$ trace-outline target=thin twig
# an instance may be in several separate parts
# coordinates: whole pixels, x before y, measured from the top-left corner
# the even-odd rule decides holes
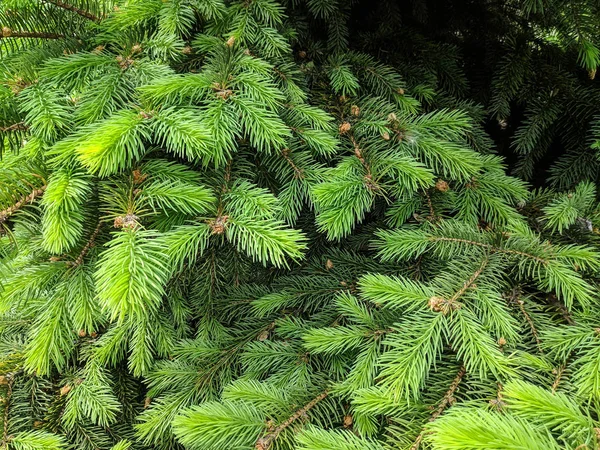
[[[15,204],[4,210],[0,211],[0,225],[6,221],[10,216],[23,207],[26,203],[32,203],[35,199],[43,194],[47,187],[47,184],[37,189],[34,189],[31,193],[23,197],[17,202]]]
[[[5,127],[0,127],[0,132],[20,131],[24,131],[28,129],[24,122],[18,122],[20,123],[13,124],[9,126]]]
[[[513,254],[526,257],[535,260],[543,265],[547,265],[548,261],[544,259],[531,254],[515,250],[508,249],[504,249],[492,246],[492,245],[470,240],[457,238],[439,237],[430,237],[429,240],[432,241],[440,241],[451,242],[464,243],[488,249],[492,252],[499,253]]]
[[[285,421],[278,426],[266,435],[258,439],[255,445],[255,450],[269,450],[272,446],[274,442],[282,432],[295,422],[298,419],[303,416],[318,403],[328,396],[328,390],[325,390],[303,407],[297,411]]]
[[[487,265],[489,259],[484,259],[479,267],[473,274],[453,296],[450,300],[451,303],[457,300],[473,285],[476,280],[481,274]]]
[[[29,38],[52,39],[60,39],[65,38],[64,34],[41,32],[17,31],[10,30],[10,28],[4,27],[1,34],[0,33],[0,38]]]
[[[89,239],[77,258],[73,263],[71,263],[72,267],[80,266],[83,262],[85,257],[89,251],[94,245],[97,237],[100,231],[102,226],[102,222],[99,222],[96,228]]]
[[[521,313],[525,318],[528,324],[535,339],[539,352],[543,354],[543,351],[539,337],[539,334],[531,317],[529,313],[525,310],[524,305],[524,301],[519,298],[520,294],[517,288],[514,288],[510,298],[512,302],[516,303]]]
[[[466,370],[464,366],[461,366],[457,374],[453,380],[449,388],[442,399],[442,400],[434,412],[429,419],[429,423],[435,421],[454,401],[454,394],[456,391],[466,373]],[[419,447],[425,434],[425,430],[424,428],[417,437],[415,441],[411,447],[411,450],[418,450]]]
[[[45,0],[45,1],[58,7],[75,13],[79,15],[92,21],[97,22],[101,20],[100,18],[89,12],[76,7],[72,5],[66,3],[59,0]]]

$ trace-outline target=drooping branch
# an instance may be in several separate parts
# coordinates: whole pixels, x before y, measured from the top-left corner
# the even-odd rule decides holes
[[[100,18],[87,11],[83,10],[72,5],[59,0],[44,0],[58,7],[75,13],[83,17],[93,21],[97,22],[101,20]]]
[[[0,211],[0,225],[6,221],[10,216],[20,209],[25,205],[33,202],[37,198],[41,196],[45,191],[48,185],[45,185],[37,189],[34,189],[31,193],[24,197],[23,197],[17,202],[15,204],[4,210]]]
[[[305,415],[310,410],[314,407],[328,395],[328,390],[325,390],[303,407],[298,410],[285,421],[271,431],[266,435],[258,439],[255,445],[255,450],[270,450],[273,444],[280,434],[297,420]]]
[[[454,395],[456,391],[466,373],[466,370],[464,366],[461,366],[457,374],[453,380],[449,388],[446,392],[444,396],[436,409],[429,419],[429,422],[433,422],[450,406],[455,402]],[[417,437],[415,441],[411,447],[411,450],[418,450],[419,447],[425,434],[425,430],[423,430]]]

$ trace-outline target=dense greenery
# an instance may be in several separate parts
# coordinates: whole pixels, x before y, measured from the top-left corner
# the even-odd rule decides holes
[[[595,184],[600,174],[600,89],[594,75],[600,62],[600,8],[593,0],[415,0],[410,2],[321,0],[4,0],[0,1],[0,381],[1,448],[8,450],[195,449],[199,450],[594,449],[600,446],[600,385],[599,206]]]

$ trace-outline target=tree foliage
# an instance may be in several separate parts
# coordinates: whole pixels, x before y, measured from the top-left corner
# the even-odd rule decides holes
[[[599,174],[600,120],[597,115],[600,11],[592,0],[429,1],[237,0],[7,0],[0,3],[0,409],[3,423],[0,447],[9,450],[101,450],[194,449],[202,450],[591,449],[600,447],[599,205],[596,184]]]

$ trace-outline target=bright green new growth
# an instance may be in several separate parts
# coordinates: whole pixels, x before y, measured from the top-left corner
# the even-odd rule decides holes
[[[592,449],[600,447],[599,208],[596,185],[600,171],[600,123],[597,115],[600,11],[592,1],[407,2],[230,0],[7,0],[0,3],[0,352],[0,448],[8,450],[191,450]]]

